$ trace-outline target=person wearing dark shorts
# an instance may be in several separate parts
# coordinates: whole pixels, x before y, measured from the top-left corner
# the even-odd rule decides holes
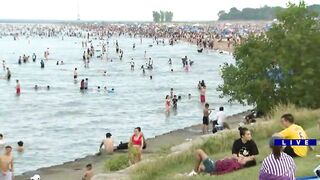
[[[204,115],[203,120],[203,124],[208,126],[209,125],[209,121],[208,117],[205,117]]]
[[[203,122],[202,129],[202,133],[205,134],[208,132],[209,118],[210,113],[211,115],[211,110],[209,110],[209,104],[207,103],[206,102],[205,107],[203,111]]]

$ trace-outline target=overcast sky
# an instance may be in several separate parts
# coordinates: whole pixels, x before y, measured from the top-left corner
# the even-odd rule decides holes
[[[157,10],[168,10],[174,12],[174,21],[213,20],[217,20],[217,13],[221,10],[228,10],[232,7],[236,7],[240,9],[247,7],[257,8],[265,5],[272,6],[286,6],[287,0],[1,0],[0,19],[44,19],[67,20],[75,20],[77,17],[77,5],[79,1],[80,17],[83,20],[117,20],[122,21],[127,20],[152,21],[152,11]],[[320,4],[320,0],[304,0],[308,5],[315,4]],[[299,2],[299,0],[291,0],[291,2]]]

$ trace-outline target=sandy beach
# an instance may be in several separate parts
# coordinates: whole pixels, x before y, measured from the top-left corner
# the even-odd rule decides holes
[[[81,179],[83,174],[85,165],[89,163],[92,163],[95,174],[106,172],[103,168],[106,161],[112,157],[112,155],[103,155],[99,156],[95,155],[91,155],[83,158],[76,159],[75,161],[67,162],[63,164],[50,167],[42,168],[34,171],[26,172],[19,176],[15,176],[15,180],[24,180],[28,179],[35,174],[39,174],[43,180],[70,180]],[[197,124],[186,128],[173,131],[157,136],[153,138],[147,139],[147,144],[148,146],[146,150],[144,150],[144,158],[158,151],[164,146],[172,146],[180,144],[186,141],[186,139],[193,139],[197,137],[201,136],[201,124]],[[248,112],[245,112],[237,114],[228,117],[226,121],[230,124],[231,128],[237,127],[239,122],[242,121],[244,116],[248,114]],[[120,152],[115,153],[128,153],[125,151]]]

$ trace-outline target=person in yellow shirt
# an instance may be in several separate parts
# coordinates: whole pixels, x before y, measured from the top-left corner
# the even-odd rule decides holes
[[[308,138],[306,133],[302,127],[298,125],[294,124],[294,118],[292,114],[283,114],[281,118],[281,122],[285,129],[278,133],[277,136],[279,136],[284,139],[306,139]],[[292,157],[302,157],[306,156],[308,151],[308,147],[306,146],[286,146],[283,152],[284,152]]]

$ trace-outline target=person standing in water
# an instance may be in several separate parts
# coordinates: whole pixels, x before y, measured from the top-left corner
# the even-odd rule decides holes
[[[203,111],[203,122],[202,129],[202,133],[205,134],[208,132],[209,118],[210,113],[211,115],[211,110],[209,110],[209,104],[207,103],[206,102],[205,107]]]
[[[74,77],[73,75],[75,81],[76,80],[77,80],[78,75],[77,70],[77,68],[75,68],[74,71]]]
[[[200,90],[200,101],[201,103],[205,103],[206,101],[205,95],[206,91],[206,87],[202,86]]]
[[[8,82],[11,78],[11,72],[7,66],[6,70],[7,68],[7,77],[6,75]]]
[[[19,56],[18,63],[18,64],[22,64],[21,56]]]
[[[169,95],[166,95],[165,105],[166,111],[168,114],[170,112],[171,104],[171,100]]]
[[[1,156],[0,157],[0,171],[1,169],[0,178],[2,180],[13,180],[14,177],[13,172],[14,164],[13,164],[12,147],[10,146],[6,146],[5,149],[5,153]]]
[[[37,54],[33,53],[32,58],[33,62],[36,62],[36,55]]]
[[[177,104],[178,100],[176,95],[174,95],[172,101],[174,111],[175,110],[177,110]]]
[[[85,83],[83,78],[80,83],[80,90],[84,90],[85,88]]]
[[[88,78],[86,78],[84,84],[84,89],[86,89],[87,91],[88,87]]]
[[[19,95],[20,95],[21,91],[19,80],[16,80],[16,94]]]
[[[2,61],[3,69],[5,72],[6,66],[5,60]]]
[[[174,96],[173,88],[171,88],[170,91],[170,98],[172,99]]]
[[[133,57],[130,62],[131,67],[131,71],[134,71],[134,68],[135,64],[133,60]]]
[[[169,65],[172,65],[172,59],[170,57],[168,61]]]
[[[43,59],[41,59],[40,65],[41,63],[41,68],[44,68],[45,66]]]

